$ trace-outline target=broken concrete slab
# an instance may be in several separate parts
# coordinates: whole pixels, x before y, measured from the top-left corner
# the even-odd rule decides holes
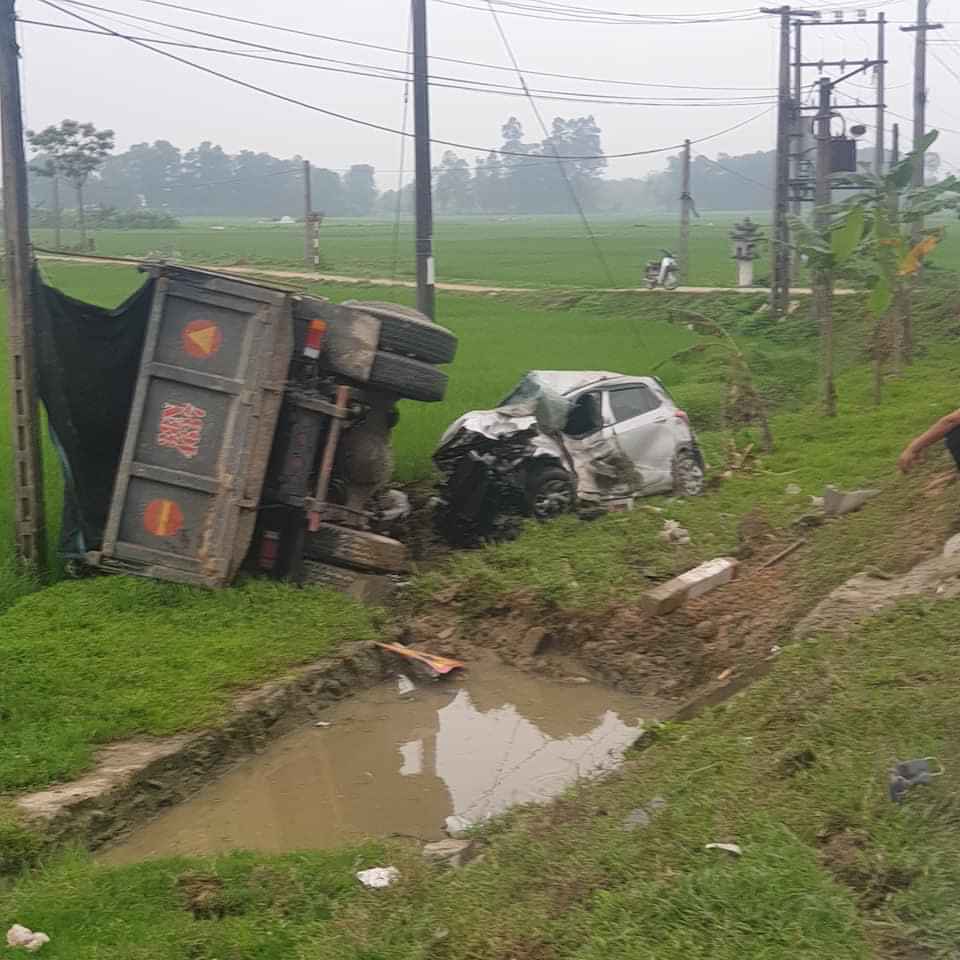
[[[924,596],[939,600],[946,600],[960,596],[960,555],[946,556],[937,555],[915,567],[906,574],[888,579],[879,579],[866,572],[858,574],[833,591],[794,628],[794,637],[800,639],[819,633],[842,635],[861,620],[893,606],[902,599],[913,596]]]
[[[709,561],[644,593],[641,599],[641,607],[654,615],[663,615],[671,612],[684,605],[687,601],[703,595],[733,580],[737,576],[738,562],[732,558],[724,557]]]
[[[873,489],[845,492],[831,485],[826,487],[824,494],[824,512],[829,517],[839,517],[859,510],[871,499],[879,495],[882,491]]]

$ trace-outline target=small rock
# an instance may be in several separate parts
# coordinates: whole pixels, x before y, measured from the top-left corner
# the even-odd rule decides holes
[[[549,632],[543,627],[531,627],[525,634],[522,641],[522,649],[525,654],[532,657],[541,654],[549,644]]]
[[[585,685],[592,682],[589,678],[582,676],[572,676],[568,677],[564,677],[562,682],[574,685]]]
[[[22,948],[30,952],[34,952],[38,950],[45,944],[50,942],[50,938],[45,933],[33,931],[19,924],[14,924],[7,932],[6,938],[8,947],[13,948]]]
[[[718,632],[717,624],[713,620],[707,620],[699,622],[696,626],[694,630],[696,636],[701,639],[706,640],[714,638]]]
[[[448,640],[455,634],[456,630],[455,626],[450,626],[440,631],[437,635],[437,639],[441,641]]]
[[[366,887],[372,889],[380,889],[388,887],[400,878],[399,870],[395,867],[388,867],[372,868],[364,871],[360,871],[355,874],[358,880]]]
[[[666,800],[659,796],[652,799],[642,807],[632,810],[623,820],[623,831],[629,832],[647,827],[651,823],[654,816],[666,806]]]
[[[457,815],[451,815],[446,818],[445,825],[445,830],[449,837],[456,839],[462,839],[473,825],[471,821],[464,817]]]
[[[316,727],[321,728],[328,728],[332,726],[332,722],[328,721],[317,721],[315,724]]]
[[[674,520],[666,520],[658,537],[662,542],[681,545],[686,545],[690,543],[690,535],[688,530],[681,526],[679,522]]]
[[[960,534],[957,534],[949,539],[944,546],[943,551],[943,556],[948,558],[960,555]]]
[[[861,490],[849,492],[841,491],[833,486],[827,486],[824,495],[824,511],[828,517],[839,517],[859,510],[871,499],[881,494],[881,490]]]
[[[812,508],[817,509],[824,509],[824,498],[822,497],[810,496],[810,504]]]
[[[789,496],[798,496],[802,494],[802,488],[798,484],[792,483],[785,488],[785,493]]]
[[[470,839],[448,839],[426,844],[422,851],[424,859],[433,864],[445,865],[455,868],[462,867],[471,860],[476,848],[476,843]]]
[[[722,682],[728,679],[732,676],[734,672],[734,668],[730,667],[721,672],[717,677],[717,680]]]

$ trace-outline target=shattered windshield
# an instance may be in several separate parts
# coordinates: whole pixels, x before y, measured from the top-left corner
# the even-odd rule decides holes
[[[498,406],[501,407],[511,406],[527,402],[533,399],[543,390],[543,386],[540,380],[532,373],[527,373],[513,390]]]

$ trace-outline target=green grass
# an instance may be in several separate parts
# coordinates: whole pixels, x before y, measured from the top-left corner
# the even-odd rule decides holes
[[[435,247],[439,281],[466,282],[509,287],[629,287],[642,285],[645,261],[658,256],[662,248],[677,249],[679,227],[677,217],[660,214],[645,214],[632,217],[594,219],[593,228],[611,274],[608,278],[578,218],[569,216],[439,219],[436,224]],[[95,233],[98,254],[113,256],[180,256],[188,262],[303,267],[303,225],[258,224],[251,220],[187,218],[173,230],[103,230]],[[395,270],[392,221],[333,219],[325,221],[321,230],[322,271],[340,275],[408,279],[414,278],[414,235],[411,221],[402,222]],[[693,224],[691,234],[692,280],[699,285],[734,286],[736,275],[727,234],[742,214],[707,214]],[[53,246],[51,230],[38,229],[32,233],[39,246]],[[66,230],[64,244],[78,243],[79,236]],[[758,263],[758,279],[767,275],[766,263]],[[758,214],[758,221],[766,223],[766,214]]]
[[[223,716],[238,689],[279,674],[294,664],[322,657],[346,641],[373,638],[375,622],[367,609],[329,590],[300,590],[260,579],[221,593],[131,578],[107,577],[58,584],[25,598],[0,617],[0,652],[4,666],[4,692],[0,724],[0,794],[72,777],[89,766],[96,745],[137,734],[164,735],[213,723]]]
[[[580,784],[551,806],[516,811],[488,826],[486,859],[455,874],[433,873],[410,845],[264,858],[239,854],[208,861],[162,861],[109,870],[78,854],[55,862],[0,897],[2,915],[52,935],[46,955],[77,960],[112,955],[148,960],[186,956],[237,960],[294,955],[309,960],[507,960],[514,957],[542,960],[778,960],[952,955],[960,928],[960,836],[955,829],[960,805],[950,774],[960,762],[956,684],[960,662],[954,631],[960,602],[939,605],[909,604],[874,621],[841,643],[829,636],[797,645],[783,653],[773,674],[736,701],[695,722],[662,728],[653,746],[627,762],[618,774],[598,784]],[[886,771],[893,760],[931,755],[940,758],[949,774],[896,807],[886,797]],[[196,920],[184,909],[176,879],[199,873],[217,877],[222,919]],[[399,866],[402,882],[390,891],[364,893],[349,872],[385,862]],[[623,817],[658,796],[667,802],[648,827],[625,833]],[[703,846],[715,841],[739,843],[741,859]],[[809,766],[791,765],[790,758],[805,752]]]
[[[627,217],[600,217],[592,220],[597,242],[611,274],[607,275],[578,218],[570,216],[441,218],[436,223],[435,247],[438,280],[510,287],[557,288],[633,287],[642,285],[644,264],[665,248],[677,251],[679,227],[677,215],[650,213]],[[110,256],[158,256],[182,258],[185,262],[303,268],[303,225],[257,224],[254,220],[185,218],[180,227],[170,230],[105,230],[94,233],[98,254]],[[414,279],[414,236],[412,222],[402,222],[398,246],[394,248],[394,222],[371,220],[331,219],[324,222],[321,233],[322,272],[359,277]],[[735,265],[731,257],[730,229],[745,213],[706,213],[691,226],[690,281],[693,285],[733,287],[736,282]],[[946,269],[960,269],[960,232],[948,228],[946,239],[931,261]],[[765,246],[756,265],[756,283],[765,284],[770,270]],[[38,228],[32,232],[36,244],[52,247],[53,231]],[[769,237],[768,212],[752,214]],[[63,244],[78,244],[80,235],[65,230]]]

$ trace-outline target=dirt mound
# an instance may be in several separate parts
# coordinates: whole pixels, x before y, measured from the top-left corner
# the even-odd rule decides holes
[[[780,568],[755,569],[722,589],[691,602],[669,616],[657,617],[640,610],[638,594],[596,611],[572,611],[547,608],[530,593],[518,593],[504,599],[495,610],[478,619],[460,620],[453,601],[408,624],[401,639],[406,643],[469,661],[473,650],[478,646],[494,650],[505,663],[560,679],[590,678],[643,698],[683,702],[727,682],[769,658],[786,633],[788,610],[778,594]]]

